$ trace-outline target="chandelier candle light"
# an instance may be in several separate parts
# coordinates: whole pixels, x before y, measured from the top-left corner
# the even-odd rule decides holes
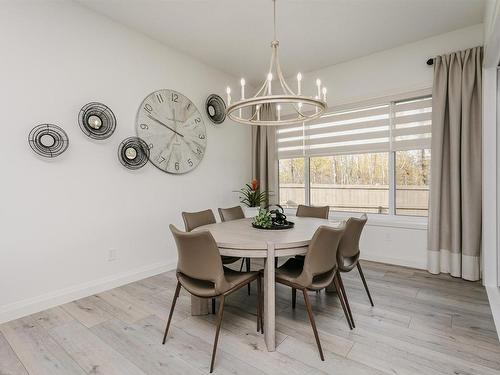
[[[297,73],[297,92],[295,92],[289,87],[284,78],[279,61],[278,51],[279,43],[276,36],[276,0],[272,0],[274,9],[274,39],[271,43],[272,53],[271,58],[270,67],[265,80],[261,87],[255,95],[245,99],[245,79],[241,78],[241,99],[231,104],[231,87],[226,87],[227,99],[227,106],[226,113],[229,118],[236,122],[252,125],[264,125],[269,126],[302,123],[315,119],[321,116],[326,109],[327,88],[322,86],[320,78],[316,80],[317,94],[315,97],[303,96],[301,84],[302,78],[302,73]],[[276,115],[273,120],[265,117],[261,119],[260,108],[264,105],[269,105],[274,106]],[[272,86],[273,78],[277,78],[277,83]],[[273,95],[272,87],[276,90]],[[286,112],[286,116],[281,115]]]

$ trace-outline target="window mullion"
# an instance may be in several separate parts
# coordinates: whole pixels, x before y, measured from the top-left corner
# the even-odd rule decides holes
[[[304,174],[305,194],[305,201],[306,205],[310,205],[311,203],[311,198],[310,200],[311,195],[310,176],[310,157],[305,157],[304,160]]]
[[[396,192],[395,185],[395,152],[391,151],[390,150],[389,157],[389,209],[388,211],[389,215],[395,215],[396,211],[395,206],[395,196]]]
[[[388,211],[389,215],[396,215],[395,202],[395,196],[396,192],[395,185],[395,153],[393,150],[393,129],[395,121],[394,120],[395,115],[394,106],[394,102],[390,102],[389,127],[389,157],[388,164],[389,172],[388,170],[389,184],[389,197],[388,204],[389,202],[389,207]]]

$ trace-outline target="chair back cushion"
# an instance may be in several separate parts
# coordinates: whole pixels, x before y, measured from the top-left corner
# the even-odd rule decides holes
[[[308,287],[312,285],[314,277],[320,275],[331,272],[333,274],[337,268],[337,259],[336,257],[338,246],[344,232],[344,226],[338,227],[338,228],[327,226],[320,226],[316,231],[310,243],[309,248],[304,260],[304,266],[301,274],[297,280],[299,284],[305,287]]]
[[[212,282],[217,285],[224,281],[224,273],[221,259],[217,244],[210,232],[206,231],[187,232],[183,232],[177,229],[174,225],[169,225],[177,246],[178,258],[177,271],[184,275],[197,280]]]
[[[357,257],[360,251],[359,246],[360,237],[364,227],[367,221],[367,215],[363,214],[360,218],[350,217],[347,221],[345,225],[345,232],[340,242],[337,257],[339,263],[342,264],[341,258],[348,258]]]
[[[206,210],[197,212],[182,212],[182,216],[184,221],[186,231],[189,232],[196,228],[200,226],[216,223],[215,217],[211,209]]]
[[[319,206],[317,207],[315,206],[299,205],[297,209],[296,216],[299,217],[308,217],[324,219],[328,219],[329,213],[329,206]]]
[[[220,208],[218,209],[220,217],[222,222],[241,219],[245,218],[245,216],[243,210],[241,206],[234,206],[236,207],[226,208]]]

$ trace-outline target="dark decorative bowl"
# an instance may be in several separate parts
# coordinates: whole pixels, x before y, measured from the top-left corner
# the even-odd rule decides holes
[[[257,228],[255,229],[270,230],[278,230],[289,229],[293,228],[295,224],[292,222],[288,221],[286,224],[282,224],[272,223],[271,227],[265,228],[252,223],[252,227]]]

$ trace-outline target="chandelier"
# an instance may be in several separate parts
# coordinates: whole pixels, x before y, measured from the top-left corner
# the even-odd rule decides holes
[[[272,52],[270,66],[266,78],[260,88],[254,96],[245,99],[245,79],[241,78],[241,99],[231,104],[231,90],[229,85],[226,89],[227,97],[227,104],[226,115],[235,122],[252,125],[263,125],[267,126],[293,124],[306,122],[320,117],[327,107],[326,100],[327,88],[321,86],[320,78],[316,80],[317,92],[314,97],[303,95],[301,88],[302,75],[299,71],[297,75],[297,91],[295,92],[289,87],[284,78],[280,65],[278,52],[279,42],[276,36],[276,0],[272,0],[274,12],[274,39],[271,43]],[[275,79],[278,84],[272,83]],[[274,114],[269,117],[269,113]]]

